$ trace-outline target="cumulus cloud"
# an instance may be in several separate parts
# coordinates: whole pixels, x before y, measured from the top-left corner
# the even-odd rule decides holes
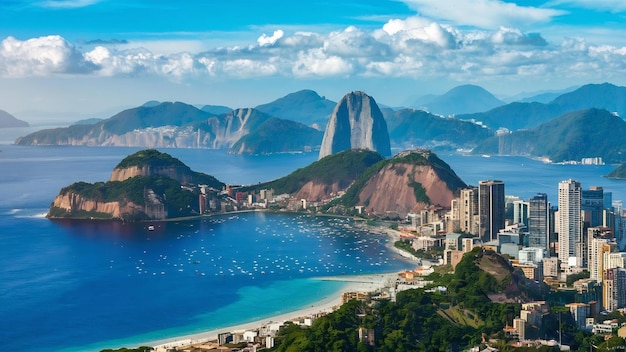
[[[598,67],[622,76],[626,69],[626,46],[589,43],[582,38],[567,38],[558,43],[550,43],[539,33],[528,33],[514,26],[501,26],[494,29],[470,29],[433,21],[420,16],[391,20],[374,30],[367,30],[353,26],[328,32],[290,32],[276,31],[270,36],[263,34],[247,45],[206,48],[200,41],[184,42],[179,46],[168,45],[169,41],[141,42],[130,42],[111,45],[95,42],[88,48],[77,47],[60,36],[50,36],[21,40],[11,37],[2,40],[0,48],[0,77],[21,77],[54,75],[145,76],[158,76],[180,81],[190,78],[240,79],[275,76],[303,79],[330,77],[388,77],[419,78],[432,77],[462,81],[474,81],[479,78],[528,77],[539,76],[543,78],[568,76],[585,78],[598,72]]]
[[[448,0],[444,1],[436,0],[401,0],[422,15],[432,18],[445,21],[449,21],[457,25],[468,26],[474,26],[487,29],[494,29],[503,25],[515,27],[523,27],[538,23],[548,22],[553,18],[567,13],[561,10],[523,6],[498,0]]]
[[[85,60],[82,53],[73,45],[60,36],[55,35],[30,39],[22,41],[12,37],[8,37],[2,41],[2,46],[0,50],[0,75],[8,77],[37,76],[42,76],[54,74],[64,74],[85,73],[94,72],[97,68],[92,62]]]
[[[284,32],[280,29],[275,31],[274,32],[272,36],[267,36],[264,32],[257,40],[259,46],[264,46],[271,45],[275,44],[278,40],[284,36]]]

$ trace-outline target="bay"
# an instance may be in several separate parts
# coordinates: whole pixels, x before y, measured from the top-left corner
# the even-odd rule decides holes
[[[386,249],[387,238],[355,228],[348,220],[288,214],[249,213],[158,224],[155,231],[147,231],[146,224],[125,224],[113,222],[49,221],[43,217],[50,203],[61,188],[77,181],[106,181],[117,162],[139,148],[35,147],[0,145],[0,268],[0,343],[7,349],[80,351],[122,346],[187,334],[259,319],[303,307],[337,291],[339,283],[315,280],[319,276],[387,272],[406,268],[408,264]],[[439,154],[466,183],[475,185],[482,179],[499,179],[505,182],[506,193],[527,199],[538,192],[546,193],[555,205],[558,181],[571,178],[580,181],[584,187],[599,186],[613,193],[613,199],[625,199],[625,182],[602,178],[615,166],[556,165],[521,157],[485,157]],[[250,184],[275,179],[317,160],[317,153],[285,154],[262,156],[227,155],[225,151],[186,149],[163,149],[198,171],[204,172],[231,184]]]

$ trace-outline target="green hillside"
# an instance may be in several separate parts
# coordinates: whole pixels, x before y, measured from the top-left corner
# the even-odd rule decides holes
[[[561,95],[552,101],[546,104],[534,102],[530,103],[514,102],[482,113],[459,115],[459,119],[467,120],[471,119],[482,122],[493,130],[502,127],[514,130],[534,128],[541,124],[568,112],[592,108],[605,109],[611,112],[615,112],[622,116],[626,116],[626,88],[607,83],[601,84],[589,84],[567,93]]]
[[[323,132],[294,121],[274,117],[265,121],[257,128],[237,141],[230,149],[230,153],[245,154],[263,154],[298,151],[303,151],[305,147],[315,148],[320,146],[323,136]]]
[[[444,181],[450,190],[455,191],[467,186],[456,174],[447,163],[442,160],[435,154],[430,152],[425,154],[418,152],[406,152],[392,158],[382,160],[373,165],[363,172],[341,198],[329,204],[328,207],[331,207],[337,203],[341,204],[347,207],[352,207],[359,204],[359,195],[371,177],[390,164],[399,164],[422,165],[431,166],[440,179]],[[418,182],[413,185],[417,201],[426,196],[423,188]]]
[[[59,195],[65,195],[70,192],[79,195],[86,200],[98,202],[118,202],[122,205],[131,202],[140,206],[145,206],[144,190],[150,189],[166,205],[168,217],[179,217],[199,214],[198,203],[199,188],[181,189],[181,180],[165,176],[154,171],[153,174],[146,176],[140,175],[120,181],[97,182],[95,183],[77,182],[60,190]],[[142,167],[146,166],[152,170],[173,170],[177,178],[183,178],[195,185],[204,184],[219,190],[225,185],[212,176],[190,170],[190,168],[179,160],[166,153],[162,153],[155,150],[142,150],[126,157],[115,168],[120,169],[136,166]],[[111,214],[81,212],[75,213],[69,213],[62,209],[52,206],[49,213],[49,217],[60,218],[84,218],[88,217],[101,218],[111,218]],[[134,214],[123,219],[128,220],[143,220],[148,218],[143,214]]]
[[[179,126],[198,121],[206,120],[212,114],[198,109],[193,106],[179,102],[172,103],[166,102],[155,106],[143,106],[122,111],[108,119],[107,119],[96,125],[112,134],[122,134],[137,129],[143,129],[149,127],[155,127],[167,125]]]
[[[457,147],[475,146],[481,141],[493,135],[493,131],[471,122],[458,120],[453,118],[444,118],[424,111],[409,109],[403,109],[394,112],[390,117],[389,113],[386,117],[390,133],[390,140],[395,144],[405,146],[410,146],[414,145],[423,146],[428,146],[432,144],[440,145],[446,143],[452,146]]]
[[[281,329],[276,339],[276,351],[460,351],[480,344],[482,333],[487,337],[499,337],[505,325],[518,315],[521,307],[519,303],[495,303],[490,300],[489,295],[500,293],[520,282],[510,265],[495,253],[477,248],[465,255],[452,274],[440,275],[434,274],[427,278],[435,281],[434,285],[445,286],[448,293],[428,292],[424,289],[415,289],[398,292],[395,302],[385,300],[361,302],[354,300],[342,305],[340,309],[326,316],[317,319],[310,328],[288,324]],[[359,328],[369,329],[374,335],[373,345],[359,341]],[[524,301],[529,298],[522,290],[510,296],[513,301]],[[489,271],[498,274],[502,279],[492,275]],[[545,293],[544,289],[537,292]]]
[[[259,189],[266,188],[273,188],[277,194],[284,193],[294,193],[298,191],[307,183],[311,181],[323,184],[332,184],[337,183],[340,188],[346,188],[369,167],[384,159],[381,155],[375,152],[367,150],[347,150],[323,158],[313,163],[306,167],[298,169],[289,175],[277,180],[255,186],[254,187]]]
[[[622,136],[626,135],[626,121],[605,110],[595,109],[589,109],[565,114],[530,130],[515,132],[487,139],[473,150],[473,154],[526,155],[536,157],[547,157],[554,162],[574,160],[578,161],[586,157],[602,157],[607,163],[622,162],[626,159],[626,141]]]

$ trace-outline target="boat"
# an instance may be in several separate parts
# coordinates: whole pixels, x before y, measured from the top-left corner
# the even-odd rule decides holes
[[[154,231],[155,229],[154,225],[149,225],[148,228],[149,231]]]

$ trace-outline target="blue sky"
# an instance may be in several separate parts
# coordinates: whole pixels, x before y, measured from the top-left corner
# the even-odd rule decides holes
[[[167,1],[127,0],[3,0],[0,8],[0,108],[30,122],[70,120],[89,117],[108,117],[121,109],[139,105],[148,100],[183,101],[192,104],[217,104],[235,107],[248,107],[267,102],[301,89],[312,89],[334,101],[351,90],[363,90],[386,105],[404,105],[423,94],[440,94],[460,84],[479,84],[500,97],[607,81],[626,86],[626,1],[622,0],[358,0],[292,0]]]

